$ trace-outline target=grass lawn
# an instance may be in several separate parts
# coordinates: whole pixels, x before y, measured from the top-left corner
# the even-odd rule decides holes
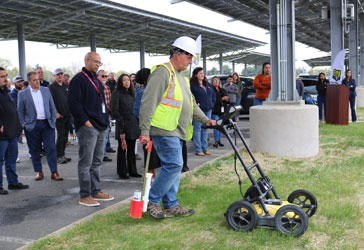
[[[237,178],[233,169],[233,157],[228,157],[206,166],[191,174],[182,180],[178,196],[182,206],[195,208],[196,212],[192,217],[166,219],[161,221],[154,219],[144,212],[142,219],[133,219],[128,216],[129,206],[122,207],[117,211],[109,214],[97,216],[92,220],[77,226],[60,236],[48,238],[32,244],[31,249],[364,249],[364,156],[364,122],[351,123],[347,126],[336,126],[320,123],[320,152],[316,157],[308,159],[293,159],[257,153],[256,157],[276,188],[282,199],[286,199],[291,192],[297,189],[307,189],[315,195],[318,201],[318,209],[315,215],[309,219],[309,226],[307,232],[299,238],[284,236],[274,230],[262,228],[258,228],[250,232],[236,232],[229,227],[224,217],[224,213],[230,204],[242,198],[239,191]],[[238,168],[243,181],[243,192],[251,185],[239,163]],[[358,117],[364,117],[364,109],[358,109]]]

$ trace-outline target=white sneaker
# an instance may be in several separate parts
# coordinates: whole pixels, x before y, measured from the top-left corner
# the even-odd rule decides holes
[[[20,158],[19,157],[16,159],[16,163],[19,163],[20,162]]]

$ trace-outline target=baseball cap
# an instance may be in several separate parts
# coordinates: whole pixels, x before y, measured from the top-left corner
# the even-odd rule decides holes
[[[19,76],[15,76],[13,79],[13,83],[14,82],[24,81],[23,77],[18,75]]]
[[[56,68],[53,73],[55,75],[62,73],[64,73],[62,69],[60,68]]]

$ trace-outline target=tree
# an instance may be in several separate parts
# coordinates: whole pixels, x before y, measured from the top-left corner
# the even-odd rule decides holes
[[[207,75],[211,76],[212,75],[218,75],[219,73],[219,72],[216,67],[214,67],[210,70],[207,70]]]
[[[231,75],[232,73],[232,69],[228,66],[230,65],[225,64],[224,66],[223,64],[223,74],[226,75]]]

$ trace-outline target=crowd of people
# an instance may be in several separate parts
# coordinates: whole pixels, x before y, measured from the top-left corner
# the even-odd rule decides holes
[[[63,181],[56,164],[65,164],[73,160],[64,153],[71,133],[71,139],[76,131],[79,148],[78,160],[79,204],[91,207],[100,205],[99,201],[109,201],[115,198],[102,192],[100,180],[102,161],[112,161],[105,153],[117,151],[116,173],[121,179],[138,178],[143,177],[137,171],[136,160],[140,159],[137,153],[137,142],[144,144],[153,141],[149,170],[154,175],[149,197],[148,210],[152,217],[160,219],[176,216],[187,216],[194,213],[194,209],[185,209],[179,205],[177,195],[181,172],[188,171],[186,141],[193,139],[196,155],[201,157],[212,154],[208,149],[208,131],[202,125],[214,125],[226,108],[230,105],[239,105],[241,101],[241,94],[244,87],[237,72],[229,76],[226,83],[222,85],[219,77],[214,76],[209,83],[202,68],[198,67],[193,70],[191,79],[187,79],[182,73],[191,63],[196,50],[196,42],[188,37],[180,37],[174,43],[170,52],[170,62],[156,66],[151,69],[143,68],[135,74],[123,74],[116,78],[114,74],[99,68],[102,64],[100,55],[95,52],[88,52],[84,58],[85,66],[72,79],[59,68],[53,71],[54,81],[50,83],[46,81],[41,67],[27,73],[26,81],[17,75],[13,80],[14,87],[10,92],[10,82],[5,69],[0,67],[0,195],[9,194],[3,186],[2,168],[4,164],[9,189],[26,189],[30,187],[19,182],[16,172],[16,163],[18,155],[18,143],[22,142],[21,136],[24,131],[37,182],[45,178],[41,161],[42,154],[46,157],[52,181]],[[260,74],[255,77],[253,85],[256,90],[254,105],[262,105],[269,95],[271,86],[270,63],[264,63]],[[326,83],[323,72],[319,77],[318,83],[320,120],[322,116],[321,105],[325,105]],[[349,69],[342,83],[350,87],[350,105],[354,107],[355,97],[355,83]],[[110,120],[115,120],[115,139],[119,143],[116,151],[110,147]],[[221,133],[215,129],[213,147],[217,148],[225,146],[221,142]],[[357,119],[352,109],[353,122]],[[144,159],[146,158],[146,151],[143,145]],[[156,168],[160,168],[157,175]]]

